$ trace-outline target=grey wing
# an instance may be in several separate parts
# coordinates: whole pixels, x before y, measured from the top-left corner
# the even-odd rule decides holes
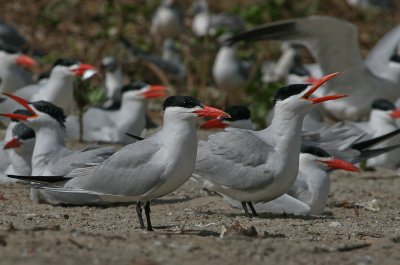
[[[84,130],[85,134],[87,132],[99,130],[101,131],[102,128],[116,128],[115,124],[111,118],[110,120],[110,115],[113,111],[104,110],[99,108],[89,108],[84,114],[83,118]]]
[[[164,183],[161,179],[166,166],[158,161],[154,161],[153,157],[162,147],[158,144],[153,143],[146,139],[126,146],[114,154],[100,165],[90,168],[74,170],[69,176],[74,178],[65,184],[65,188],[74,189],[80,189],[97,193],[113,195],[125,195],[134,196],[143,195],[151,191]]]
[[[268,155],[271,151],[272,147],[266,144],[257,137],[252,131],[230,128],[225,131],[209,136],[209,141],[200,141],[199,143],[196,164],[195,174],[212,182],[225,187],[236,189],[251,189],[268,184],[271,179],[269,172],[265,164],[267,160]]]
[[[228,39],[232,42],[243,41],[276,40],[289,41],[293,43],[304,45],[311,53],[321,67],[324,74],[340,71],[346,72],[346,78],[341,78],[331,81],[331,85],[336,84],[340,86],[349,82],[348,78],[364,73],[365,67],[359,48],[358,41],[358,32],[356,27],[352,24],[336,18],[325,16],[309,16],[311,17],[287,20],[271,23],[236,35]],[[351,82],[352,88],[355,82]]]
[[[366,63],[370,70],[377,76],[384,78],[392,79],[397,80],[397,76],[392,75],[396,73],[391,73],[389,65],[390,60],[392,56],[396,53],[398,45],[400,44],[400,25],[393,29],[382,38],[380,40],[373,48],[368,55],[366,59]]]
[[[93,148],[84,149],[80,151],[72,152],[70,150],[66,149],[63,156],[48,168],[54,175],[58,176],[62,176],[66,175],[71,172],[74,168],[88,166],[101,163],[109,157],[115,152],[114,148],[106,147],[101,147],[95,148],[91,147]]]

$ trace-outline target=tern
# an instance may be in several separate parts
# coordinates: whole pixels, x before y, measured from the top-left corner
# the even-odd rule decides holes
[[[234,43],[239,41],[282,40],[297,43],[307,47],[320,66],[323,74],[340,69],[345,72],[342,78],[334,80],[326,85],[318,96],[330,93],[339,93],[351,91],[352,96],[340,101],[326,102],[323,106],[331,115],[340,120],[348,119],[353,120],[360,120],[369,113],[371,102],[378,97],[384,97],[390,100],[394,100],[400,97],[400,92],[398,88],[400,80],[400,67],[394,68],[390,67],[390,59],[394,53],[400,40],[400,26],[398,26],[384,36],[379,43],[372,51],[364,63],[359,50],[357,28],[352,24],[336,18],[323,16],[312,16],[307,18],[285,20],[265,25],[239,34],[230,38],[227,42]]]
[[[23,87],[32,83],[31,76],[27,72],[19,67],[33,68],[37,65],[36,61],[32,58],[26,55],[22,54],[17,50],[11,47],[4,45],[0,45],[0,80],[1,78],[0,87],[0,92],[6,92],[11,93]]]
[[[29,102],[17,96],[10,94],[4,94],[23,106],[29,113],[29,115],[16,113],[5,113],[0,115],[9,118],[19,120],[33,129],[35,133],[36,137],[32,158],[32,175],[37,176],[55,176],[64,175],[76,167],[74,164],[97,163],[102,161],[113,153],[113,149],[109,148],[99,148],[89,147],[79,151],[74,151],[65,147],[64,139],[65,119],[66,117],[62,109],[47,101],[41,101]]]
[[[88,64],[82,64],[77,61],[68,59],[59,59],[54,64],[49,77],[48,81],[42,82],[44,83],[30,85],[19,89],[12,94],[31,101],[43,100],[48,101],[62,108],[67,116],[72,110],[74,106],[73,87],[73,83],[75,76],[83,76],[88,71],[93,71],[95,67]],[[0,112],[3,113],[13,111],[16,105],[13,100],[6,100],[0,104]],[[8,123],[7,119],[1,118],[2,122]]]
[[[224,13],[214,14],[210,14],[207,1],[204,0],[194,1],[190,9],[190,13],[194,15],[192,22],[192,30],[195,35],[199,37],[203,37],[209,35],[215,35],[219,29],[227,30],[230,32],[237,32],[245,29],[245,23],[240,17]]]
[[[372,109],[370,113],[369,120],[366,122],[348,122],[349,124],[354,126],[358,129],[362,131],[366,134],[366,139],[376,137],[393,131],[399,129],[398,125],[396,124],[396,120],[400,118],[400,109],[397,109],[395,105],[391,102],[385,99],[376,99],[373,103],[371,107]],[[366,165],[369,167],[383,167],[391,169],[398,169],[400,166],[400,151],[397,149],[368,160]],[[400,143],[400,137],[395,137],[376,146],[382,148],[392,145]]]
[[[35,134],[33,130],[29,127],[21,123],[17,120],[13,120],[9,125],[6,131],[5,138],[1,145],[0,156],[0,167],[1,171],[5,174],[20,175],[31,175],[31,161],[35,139]],[[4,184],[5,183],[13,182],[13,179],[4,176],[0,178],[0,183]],[[27,112],[25,111],[18,110],[13,113],[18,114],[27,114]]]
[[[312,85],[303,84],[291,85],[278,90],[274,99],[274,115],[271,125],[263,130],[257,131],[229,128],[222,132],[210,135],[208,141],[200,141],[198,151],[195,173],[195,177],[208,182],[209,189],[225,195],[241,202],[247,216],[248,215],[247,206],[248,204],[253,212],[252,202],[273,200],[283,194],[292,186],[298,171],[302,123],[305,115],[315,104],[345,97],[345,95],[332,95],[316,98],[309,97],[322,85],[340,73],[333,73],[322,78]]]
[[[256,212],[265,212],[279,214],[285,213],[299,215],[322,215],[326,205],[330,189],[330,181],[329,172],[336,169],[340,169],[352,172],[359,172],[358,168],[352,164],[343,160],[332,157],[329,153],[322,149],[314,146],[306,146],[302,145],[299,161],[299,171],[295,181],[288,191],[283,195],[271,201],[265,202],[259,202],[254,204],[254,208]],[[227,196],[225,199],[236,208],[241,208],[240,202],[231,199]]]
[[[83,120],[83,141],[90,141],[128,144],[132,143],[132,139],[125,134],[126,132],[136,135],[142,135],[142,133],[146,127],[146,113],[147,105],[146,101],[150,99],[157,98],[165,96],[166,87],[146,84],[142,83],[137,83],[124,86],[121,90],[121,96],[122,100],[118,109],[89,108],[89,110],[84,113]]]
[[[152,35],[160,37],[163,39],[168,38],[175,38],[179,36],[183,30],[183,19],[181,11],[179,7],[174,0],[163,0],[161,4],[156,11],[152,19],[150,31]]]
[[[164,125],[160,131],[145,139],[126,146],[97,166],[76,169],[64,177],[68,181],[60,188],[42,187],[42,189],[60,192],[73,193],[95,194],[106,200],[125,200],[138,202],[136,209],[141,229],[145,228],[142,216],[141,204],[145,203],[145,211],[147,222],[147,230],[153,230],[150,218],[150,200],[163,196],[174,191],[191,177],[195,167],[197,148],[196,117],[216,117],[229,115],[222,111],[205,105],[195,98],[188,96],[170,96],[163,103],[164,115]]]

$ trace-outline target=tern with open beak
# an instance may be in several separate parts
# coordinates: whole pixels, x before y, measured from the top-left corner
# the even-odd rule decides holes
[[[248,215],[247,204],[253,212],[252,202],[273,200],[286,192],[294,182],[298,172],[302,124],[305,114],[313,108],[316,104],[345,97],[345,95],[332,95],[315,98],[310,97],[321,85],[340,74],[335,72],[322,78],[312,85],[301,84],[284,87],[278,90],[274,98],[275,110],[273,120],[270,126],[263,130],[257,131],[229,128],[222,132],[210,135],[208,141],[199,141],[198,153],[194,177],[207,182],[210,189],[241,202],[246,213]]]

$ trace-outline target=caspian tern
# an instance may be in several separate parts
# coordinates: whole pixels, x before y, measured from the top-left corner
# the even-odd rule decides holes
[[[6,131],[5,140],[1,143],[0,158],[0,167],[1,173],[7,174],[18,175],[31,175],[31,162],[34,144],[35,142],[35,134],[33,130],[29,127],[23,124],[18,122],[17,120],[13,120],[9,125]],[[0,184],[8,183],[16,181],[0,174]],[[17,110],[13,113],[18,114],[26,114],[26,111]]]
[[[199,37],[203,37],[209,35],[215,35],[219,29],[226,30],[230,32],[236,32],[241,31],[245,29],[245,22],[238,16],[231,15],[226,13],[212,14],[209,11],[208,5],[207,1],[203,0],[199,0],[192,3],[189,12],[193,15],[192,26],[192,30],[195,35]]]
[[[159,37],[163,39],[168,38],[175,38],[179,36],[183,30],[183,19],[180,7],[175,3],[175,0],[163,0],[161,4],[156,11],[152,19],[150,31],[152,35]]]
[[[4,45],[0,45],[0,92],[6,92],[11,93],[24,86],[31,84],[32,82],[31,76],[25,71],[21,67],[31,68],[37,65],[34,59],[26,55],[22,54],[17,50],[7,46],[3,44]]]
[[[202,104],[199,100],[189,96],[171,96],[165,100],[163,105],[164,113],[164,124],[162,129],[151,136],[145,139],[126,146],[99,165],[78,169],[65,176],[66,180],[70,179],[61,188],[41,187],[46,190],[69,193],[80,193],[97,195],[105,200],[118,201],[124,200],[131,201],[137,201],[137,212],[141,228],[145,228],[142,216],[141,202],[145,203],[145,211],[147,222],[147,230],[152,231],[150,216],[150,201],[174,191],[191,177],[195,167],[197,146],[196,117],[210,117],[229,116],[225,112]]]
[[[166,87],[139,83],[125,85],[121,90],[121,96],[122,100],[119,109],[113,109],[89,108],[89,110],[84,113],[83,120],[83,141],[89,141],[115,143],[121,143],[125,144],[132,143],[132,139],[124,134],[129,133],[140,136],[146,127],[146,110],[147,105],[146,101],[153,98],[157,98],[165,96]]]
[[[397,109],[393,103],[387,100],[383,99],[376,99],[372,105],[369,120],[366,122],[348,122],[348,124],[352,125],[366,134],[366,139],[373,138],[393,131],[399,129],[398,125],[396,124],[396,120],[400,118],[400,109]],[[368,160],[366,165],[369,167],[383,167],[393,169],[399,169],[400,165],[400,151],[397,149]],[[400,137],[398,136],[382,143],[376,146],[382,148],[386,147],[400,143]]]
[[[299,171],[296,180],[287,192],[283,195],[271,201],[265,202],[259,202],[254,204],[254,208],[257,213],[264,212],[279,214],[285,213],[299,215],[322,215],[324,211],[330,190],[330,181],[329,172],[336,169],[340,169],[357,173],[359,169],[350,163],[333,157],[328,153],[322,149],[314,146],[302,146],[300,156]],[[227,201],[236,208],[241,208],[241,203],[226,197]]]
[[[78,63],[78,61],[66,59],[58,59],[55,63],[50,74],[48,81],[38,84],[30,85],[17,90],[14,94],[22,98],[32,101],[44,100],[52,103],[62,108],[67,116],[74,107],[73,87],[73,83],[75,76],[82,76],[88,71],[92,71],[96,68],[91,65]],[[3,113],[12,111],[15,109],[16,105],[14,101],[8,99],[0,104],[0,112]],[[2,118],[1,121],[6,123],[10,122],[6,119]]]
[[[21,98],[11,94],[4,94],[23,106],[28,111],[30,115],[22,114],[8,113],[0,114],[2,116],[18,120],[32,128],[35,132],[36,138],[32,158],[32,176],[56,176],[65,175],[75,168],[75,164],[98,163],[102,161],[113,153],[113,148],[97,148],[89,147],[80,151],[74,151],[66,148],[64,142],[65,116],[62,109],[47,101],[41,101],[29,102]]]
[[[298,171],[302,123],[305,115],[315,104],[344,97],[346,95],[333,95],[316,98],[309,97],[322,85],[340,73],[334,73],[324,77],[312,85],[301,84],[284,87],[277,91],[274,101],[275,113],[271,125],[266,129],[257,131],[229,128],[222,132],[210,135],[208,141],[200,141],[199,146],[194,177],[209,182],[209,189],[225,195],[241,202],[246,213],[248,215],[246,202],[254,213],[251,201],[268,201],[277,198],[286,192],[294,182]]]
[[[227,42],[234,43],[239,41],[282,40],[297,43],[307,47],[320,66],[324,74],[340,69],[345,72],[344,78],[336,79],[326,85],[317,96],[340,92],[351,92],[352,96],[340,101],[327,102],[323,106],[331,115],[338,119],[360,120],[369,113],[372,101],[378,97],[394,100],[400,97],[400,92],[398,88],[400,81],[400,67],[390,68],[390,59],[395,52],[400,41],[400,25],[383,37],[374,50],[373,48],[365,63],[361,57],[358,44],[358,33],[356,27],[352,24],[336,18],[323,16],[312,16],[307,18],[294,19],[281,21],[265,25],[239,34],[230,38]]]

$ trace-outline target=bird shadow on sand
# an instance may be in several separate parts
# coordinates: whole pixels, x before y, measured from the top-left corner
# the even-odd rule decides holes
[[[161,231],[159,231],[155,230],[155,233],[159,235],[167,235],[186,236],[190,236],[209,237],[220,237],[220,233],[213,231],[207,230],[201,229],[203,230],[195,230],[191,229],[185,230],[175,230],[170,229],[166,229],[171,227],[166,226],[156,226],[155,229],[165,229]]]
[[[330,213],[328,212],[323,215],[303,215],[285,214],[287,213],[282,214],[266,213],[258,213],[258,216],[254,217],[248,217],[251,219],[292,219],[313,220],[327,220],[334,219],[334,216]],[[246,217],[244,213],[227,213],[229,214],[219,212],[217,211],[213,211],[207,210],[209,211],[196,211],[197,214],[206,215],[224,215],[230,217],[230,218],[234,218],[242,216],[242,217]]]

